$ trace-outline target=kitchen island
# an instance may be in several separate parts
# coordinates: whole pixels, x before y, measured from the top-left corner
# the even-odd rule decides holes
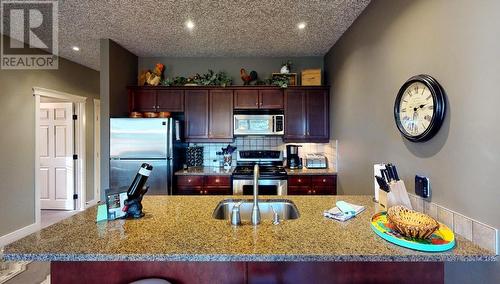
[[[144,203],[145,217],[137,220],[119,220],[96,223],[96,207],[91,208],[9,245],[4,249],[4,259],[9,260],[53,261],[51,275],[55,283],[70,281],[102,281],[108,277],[108,283],[129,281],[145,276],[159,276],[183,282],[257,282],[268,276],[271,282],[279,282],[283,279],[306,280],[316,279],[330,282],[335,279],[349,281],[356,277],[373,277],[356,279],[380,279],[400,281],[406,279],[433,279],[442,282],[444,271],[443,261],[496,261],[496,255],[475,245],[457,235],[455,249],[440,253],[424,253],[400,247],[389,243],[377,236],[370,228],[370,218],[376,209],[371,196],[284,196],[296,204],[300,213],[300,218],[273,225],[271,220],[264,220],[256,228],[246,223],[238,227],[231,226],[228,221],[212,219],[212,213],[219,201],[233,196],[145,196]],[[343,223],[324,218],[321,212],[334,206],[336,200],[343,200],[368,207],[365,211],[355,218]],[[403,273],[390,273],[397,270]]]

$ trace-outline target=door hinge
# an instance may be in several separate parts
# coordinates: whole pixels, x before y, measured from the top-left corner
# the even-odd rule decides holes
[[[74,154],[76,155],[73,155],[73,160],[77,160],[78,159],[78,155]]]
[[[78,198],[78,194],[74,194],[73,197],[74,200],[77,200]]]
[[[77,120],[78,116],[75,114],[73,114],[72,118],[73,120]]]

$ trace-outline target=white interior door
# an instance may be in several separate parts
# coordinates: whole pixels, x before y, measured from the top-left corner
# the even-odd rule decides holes
[[[51,209],[74,210],[74,202],[73,198],[74,190],[74,165],[73,154],[74,148],[73,121],[72,117],[73,111],[72,103],[40,103],[40,136],[38,141],[40,150],[40,172],[39,177],[40,187],[41,209]]]

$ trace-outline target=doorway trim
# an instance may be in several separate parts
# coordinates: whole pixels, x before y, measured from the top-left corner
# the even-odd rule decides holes
[[[39,226],[41,225],[41,211],[40,188],[39,183],[40,179],[39,174],[40,160],[39,156],[40,152],[38,141],[40,134],[40,102],[42,97],[65,100],[74,104],[74,112],[77,116],[75,123],[74,135],[75,135],[74,151],[78,158],[75,163],[75,192],[78,196],[75,206],[75,210],[85,210],[86,190],[86,161],[85,156],[86,152],[85,137],[85,132],[86,118],[85,113],[86,107],[86,97],[71,94],[43,88],[37,87],[33,87],[33,95],[35,99],[35,184],[35,224]]]
[[[98,139],[100,136],[100,106],[101,104],[100,99],[95,99],[94,97],[93,101],[94,105],[94,116],[93,120],[94,126],[94,151],[93,155],[94,163],[94,183],[93,187],[94,191],[94,196],[93,200],[86,202],[86,208],[90,207],[96,204],[100,201],[100,152],[101,152],[96,145],[100,145],[100,140]],[[97,166],[95,165],[99,164],[99,170]]]

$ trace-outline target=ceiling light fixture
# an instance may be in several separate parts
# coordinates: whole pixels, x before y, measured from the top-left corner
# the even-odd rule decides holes
[[[193,21],[189,20],[186,22],[186,27],[190,30],[192,30],[193,29],[195,25]]]
[[[80,51],[80,48],[77,46],[73,46],[72,49],[74,51]]]
[[[298,24],[297,27],[302,30],[303,29],[306,27],[306,23],[304,22],[302,22]]]

